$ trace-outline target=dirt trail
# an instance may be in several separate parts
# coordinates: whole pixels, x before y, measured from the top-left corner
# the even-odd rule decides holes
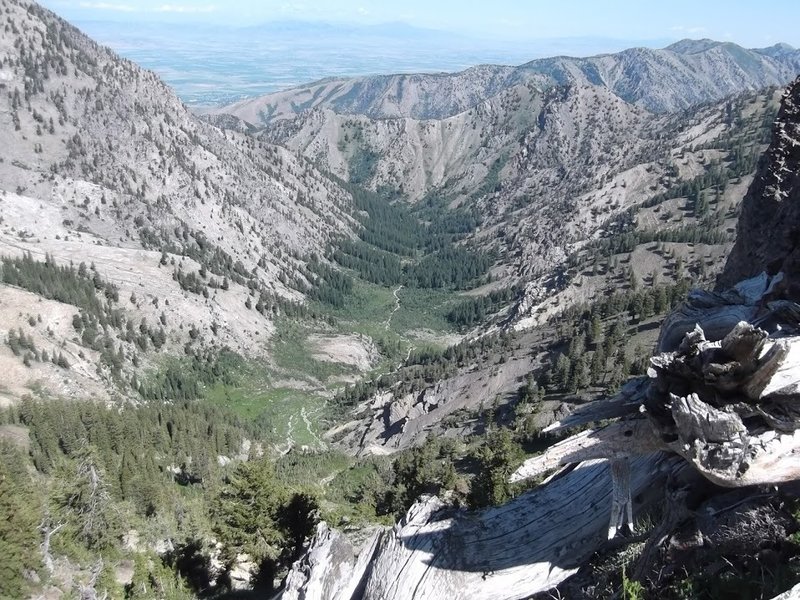
[[[290,452],[294,445],[293,431],[294,425],[294,421],[295,415],[290,415],[288,426],[285,449],[277,448],[280,455],[283,456]]]
[[[312,423],[310,420],[305,405],[301,409],[301,417],[305,424],[307,430],[310,436],[314,439],[321,449],[325,449],[325,444],[314,431]],[[320,412],[320,408],[312,412],[312,414],[316,414]]]
[[[398,292],[404,287],[401,283],[398,288],[393,291],[393,295],[396,303],[395,307],[390,314],[385,324],[385,330],[389,330],[391,323],[391,321],[394,315],[400,308],[400,300],[398,296]]]

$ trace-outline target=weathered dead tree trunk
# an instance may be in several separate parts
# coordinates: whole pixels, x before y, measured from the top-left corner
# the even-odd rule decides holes
[[[612,479],[607,461],[591,460],[562,472],[548,483],[501,506],[477,511],[450,508],[434,497],[429,497],[416,504],[393,529],[381,532],[367,542],[358,556],[340,534],[333,533],[324,525],[320,527],[310,550],[294,567],[287,581],[283,599],[369,600],[433,599],[500,600],[524,598],[535,592],[550,589],[575,572],[607,538],[608,510],[612,502]],[[635,510],[657,500],[651,491],[656,483],[678,466],[678,459],[661,452],[631,460],[630,490],[637,499]]]

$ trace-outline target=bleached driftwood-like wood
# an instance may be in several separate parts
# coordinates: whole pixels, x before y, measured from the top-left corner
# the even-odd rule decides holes
[[[773,598],[772,600],[800,600],[800,583],[798,583],[790,590]]]
[[[656,451],[664,446],[654,434],[652,426],[645,417],[611,424],[603,428],[587,430],[551,446],[542,454],[525,461],[509,478],[512,483],[532,478],[559,467],[588,460],[603,459],[623,459]]]
[[[633,534],[633,520],[632,501],[630,489],[630,481],[631,475],[629,458],[625,457],[610,460],[610,469],[612,480],[612,497],[611,518],[608,533],[609,540],[614,538],[622,525],[626,525]]]
[[[449,508],[433,496],[417,503],[395,527],[370,540],[357,559],[349,546],[322,527],[305,558],[294,565],[283,599],[356,600],[458,599],[471,600],[503,600],[520,599],[553,588],[577,570],[607,538],[608,516],[613,500],[610,469],[607,461],[591,460],[566,471],[548,484],[515,499],[503,506],[471,511]],[[645,496],[654,483],[674,470],[679,459],[659,453],[633,459],[628,470],[631,494]],[[632,518],[622,506],[623,522]],[[349,577],[350,586],[340,582]],[[624,479],[626,470],[621,464]]]
[[[580,406],[569,415],[543,429],[543,433],[549,433],[610,419],[629,416],[637,411],[641,403],[641,399],[649,384],[647,377],[642,377],[631,380],[623,386],[619,393],[612,397],[594,401]]]
[[[343,534],[329,528],[325,522],[318,524],[311,546],[304,556],[295,563],[287,578],[282,596],[282,600],[323,599],[334,600],[356,598],[363,587],[365,574],[381,537],[382,531],[378,530],[357,550]]]

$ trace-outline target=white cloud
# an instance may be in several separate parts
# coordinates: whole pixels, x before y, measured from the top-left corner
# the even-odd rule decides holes
[[[194,6],[184,5],[163,4],[155,9],[156,12],[185,13],[210,13],[216,11],[217,7],[213,5]]]
[[[78,4],[82,8],[86,8],[100,10],[107,10],[123,12],[135,12],[139,9],[133,6],[125,4],[119,4],[104,2],[89,2],[83,1]]]

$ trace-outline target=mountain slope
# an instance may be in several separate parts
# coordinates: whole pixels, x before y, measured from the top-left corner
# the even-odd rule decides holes
[[[626,205],[632,197],[645,191],[639,165],[650,161],[647,157],[665,155],[665,143],[654,133],[666,125],[601,88],[576,85],[540,90],[532,86],[515,86],[467,111],[443,120],[379,119],[338,115],[331,111],[313,110],[292,120],[279,122],[264,131],[263,139],[285,145],[339,176],[378,189],[395,190],[398,196],[424,205],[434,199],[444,206],[480,213],[483,223],[471,240],[484,249],[498,249],[504,263],[513,264],[519,273],[551,267],[564,259],[564,239],[580,234],[563,230],[574,225],[575,213],[588,211],[590,207],[605,215]],[[618,185],[629,169],[630,187]],[[597,192],[592,198],[578,200],[582,193]]]
[[[340,177],[413,203],[422,211],[431,206],[480,214],[481,226],[470,233],[466,243],[485,250],[494,249],[498,254],[497,277],[525,278],[552,272],[573,248],[636,203],[706,171],[708,164],[721,158],[710,140],[723,139],[737,127],[732,116],[740,99],[695,108],[672,115],[655,115],[624,101],[602,86],[572,84],[541,89],[533,85],[515,86],[465,112],[442,120],[380,119],[338,114],[330,110],[314,109],[290,119],[274,122],[259,135],[262,139],[286,146]],[[748,112],[764,110],[754,105]]]
[[[219,348],[226,346],[248,355],[263,355],[279,305],[287,300],[302,301],[302,295],[290,287],[305,289],[304,257],[323,251],[332,235],[349,234],[353,225],[351,196],[290,152],[237,134],[225,133],[195,118],[156,76],[100,47],[51,12],[25,0],[1,0],[2,24],[6,32],[0,40],[0,128],[5,135],[0,154],[0,213],[0,254],[18,257],[27,252],[36,260],[92,265],[98,280],[117,287],[116,299],[104,311],[121,310],[127,323],[165,329],[165,352],[182,349],[186,343]],[[39,350],[64,347],[73,368],[66,373],[42,361],[27,369],[4,348],[0,353],[13,372],[8,384],[13,396],[37,378],[60,394],[64,377],[99,393],[110,377],[93,367],[102,348],[75,342],[71,318],[78,308],[62,304],[41,311],[60,316],[29,332]],[[28,304],[35,324],[39,310],[20,287],[2,285],[4,332],[27,327],[28,315],[14,309]],[[113,343],[128,365],[149,355],[118,330]],[[47,302],[60,300],[51,292]]]
[[[674,112],[697,104],[721,99],[732,94],[787,83],[800,69],[800,52],[784,45],[762,49],[746,49],[731,43],[686,40],[663,49],[634,48],[619,53],[583,58],[560,57],[536,60],[516,67],[484,65],[456,73],[379,76],[344,79],[330,79],[243,101],[211,111],[211,115],[232,114],[258,127],[317,107],[326,108],[340,114],[361,115],[376,119],[403,117],[418,119],[443,119],[465,111],[515,85],[532,84],[541,87],[557,84],[598,85],[606,88],[624,100],[653,112]]]
[[[481,231],[467,240],[471,243],[519,248],[518,253],[501,255],[500,261],[519,268],[522,292],[515,294],[510,306],[494,302],[472,334],[476,339],[437,354],[421,352],[391,376],[358,390],[348,398],[352,424],[331,434],[350,451],[383,454],[420,444],[430,432],[459,437],[483,428],[481,413],[493,398],[497,412],[514,414],[521,394],[520,382],[529,376],[549,388],[543,409],[531,417],[541,427],[566,399],[560,392],[576,392],[585,397],[616,388],[621,370],[635,363],[636,348],[655,345],[654,319],[683,296],[691,285],[709,285],[732,246],[736,215],[760,152],[765,148],[780,93],[773,91],[707,107],[683,117],[683,122],[660,117],[656,121],[665,149],[646,139],[647,127],[642,127],[641,147],[656,152],[657,160],[644,162],[615,175],[618,163],[603,163],[600,152],[596,162],[613,175],[597,188],[590,178],[583,180],[587,192],[570,196],[559,194],[596,166],[579,161],[565,168],[566,176],[543,184],[538,199],[500,216],[508,219],[493,227],[485,226],[495,217],[487,216]],[[596,318],[596,328],[621,343],[617,351],[606,345],[595,363],[596,376],[575,387],[550,378],[567,354],[574,365],[595,359],[592,345],[574,351],[573,341],[598,337],[587,329]],[[488,298],[485,287],[462,299],[467,314]],[[485,212],[504,201],[502,189],[477,202]],[[602,146],[599,127],[593,141]],[[504,275],[512,279],[510,265]],[[537,173],[534,165],[526,172]]]

